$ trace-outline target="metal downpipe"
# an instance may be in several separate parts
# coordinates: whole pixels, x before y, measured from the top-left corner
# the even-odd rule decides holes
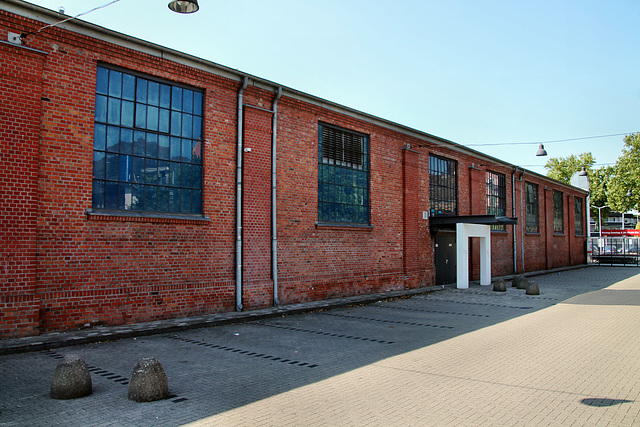
[[[243,244],[242,237],[243,232],[242,229],[242,211],[243,207],[242,203],[243,171],[242,167],[243,165],[243,93],[247,86],[249,79],[245,76],[241,87],[238,92],[238,102],[237,106],[238,112],[237,156],[236,177],[236,243],[235,252],[236,256],[235,299],[236,311],[242,311],[243,307],[242,300],[242,272],[243,268],[242,261],[242,248]]]
[[[272,153],[271,166],[271,233],[272,241],[271,250],[273,290],[273,305],[280,305],[278,294],[278,258],[277,235],[277,147],[277,114],[278,102],[282,94],[282,87],[278,87],[276,94],[273,101],[272,128],[272,144],[271,151]]]
[[[513,256],[514,274],[518,274],[517,261],[517,241],[516,234],[517,226],[513,224]],[[516,218],[516,209],[515,188],[515,176],[518,172],[518,168],[516,166],[512,175],[512,217]]]
[[[524,186],[525,184],[524,180],[525,170],[523,170],[520,177],[521,187],[521,198],[520,202],[521,214],[520,216],[521,220],[521,250],[522,272],[526,272],[525,263],[525,248],[524,244],[525,230],[525,221],[526,221],[524,209],[524,194],[525,190]]]

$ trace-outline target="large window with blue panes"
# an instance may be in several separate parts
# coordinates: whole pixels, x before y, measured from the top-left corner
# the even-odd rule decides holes
[[[124,211],[155,213],[201,214],[203,172],[202,153],[203,111],[203,92],[191,88],[106,66],[98,66],[97,73],[95,109],[92,207],[97,210]]]
[[[369,210],[369,139],[366,135],[325,124],[319,124],[318,205],[318,214],[319,222],[369,225],[370,221]]]

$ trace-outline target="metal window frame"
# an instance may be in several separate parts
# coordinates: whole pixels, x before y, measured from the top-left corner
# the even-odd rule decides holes
[[[564,234],[564,195],[561,191],[554,189],[553,192],[553,227],[554,233],[559,234]]]
[[[502,217],[506,216],[506,174],[488,170],[486,172],[486,183],[487,205],[487,213],[498,217]],[[498,224],[490,226],[493,231],[505,231],[507,227],[503,224]]]
[[[458,173],[457,175],[458,164],[457,160],[450,159],[433,154],[429,154],[429,188],[430,210],[430,216],[453,216],[458,215]]]
[[[181,145],[185,139],[191,142],[191,156],[199,145],[200,161],[189,160],[165,158],[161,157],[159,147],[155,156],[144,153],[138,154],[132,149],[131,153],[123,152],[120,146],[122,140],[118,141],[119,147],[115,152],[106,146],[102,149],[96,149],[96,137],[94,133],[94,153],[99,153],[105,156],[105,168],[108,155],[117,160],[118,168],[118,179],[107,179],[108,177],[95,177],[95,163],[94,170],[92,197],[92,211],[98,212],[105,211],[154,215],[202,215],[204,208],[203,204],[204,180],[203,144],[205,109],[205,90],[166,80],[108,64],[99,62],[96,69],[96,81],[95,96],[105,96],[109,99],[132,102],[133,106],[131,125],[123,124],[121,116],[119,123],[110,123],[108,116],[106,121],[99,120],[98,111],[94,111],[94,130],[99,126],[104,126],[107,133],[110,128],[116,128],[121,136],[123,129],[132,133],[144,133],[145,141],[149,134],[159,138],[179,138]],[[201,103],[198,113],[175,110],[171,107],[172,97],[169,102],[169,120],[168,131],[151,129],[147,126],[142,127],[137,125],[136,120],[137,109],[144,104],[147,108],[151,103],[138,101],[138,80],[169,86],[170,96],[173,96],[174,88],[185,89],[201,94]],[[137,182],[123,178],[121,167],[123,161],[135,159],[145,162],[145,170],[147,161],[156,162],[158,172],[161,162],[181,168],[188,166],[198,168],[200,172],[196,184],[192,181],[190,186],[161,184],[159,175],[155,184],[144,181]],[[134,88],[133,101],[127,100],[121,93],[120,97],[99,93],[98,69],[125,74],[134,78]],[[200,119],[199,137],[184,137],[180,135],[173,135],[171,129],[171,115],[173,111],[178,112],[181,124],[186,114]],[[122,204],[121,198],[127,196],[126,188],[130,187],[131,191],[130,198],[134,198],[133,187],[138,186],[144,191],[151,190],[156,194],[153,198],[155,209],[148,209],[146,205],[146,194],[142,192],[142,209],[132,209],[130,204]],[[117,207],[107,205],[106,186],[118,186]],[[159,191],[166,193],[167,209],[158,210],[160,199]],[[96,185],[103,186],[102,203],[96,203]],[[183,210],[183,193],[188,194],[189,208]],[[172,209],[172,197],[176,197],[179,209]]]
[[[318,193],[317,198],[318,224],[325,225],[335,224],[349,226],[370,226],[370,149],[369,136],[363,133],[325,123],[319,121],[318,126]],[[340,151],[338,159],[338,150],[334,150],[333,156],[326,156],[324,150],[324,141],[326,132],[333,132],[332,138],[342,140],[342,149],[345,149],[345,138],[358,137],[360,146],[359,161],[354,162],[354,155]],[[337,175],[345,175],[353,177],[352,183],[338,182]],[[324,170],[334,178],[333,182],[324,176]],[[358,175],[366,177],[362,184]],[[335,190],[337,194],[331,190],[325,191],[325,187]],[[327,198],[323,197],[328,193],[332,195]]]
[[[583,198],[576,196],[574,198],[574,205],[575,227],[575,236],[584,236],[584,221]]]
[[[539,188],[538,184],[525,181],[525,211],[526,215],[525,220],[525,231],[532,233],[539,233]]]

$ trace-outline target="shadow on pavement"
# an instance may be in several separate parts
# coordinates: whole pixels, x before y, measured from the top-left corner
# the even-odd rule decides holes
[[[640,289],[605,289],[616,283],[640,274],[640,268],[590,267],[582,269],[536,276],[542,294],[533,297],[511,286],[506,292],[492,292],[491,287],[474,286],[465,290],[449,288],[427,294],[361,305],[166,334],[84,345],[34,353],[0,356],[0,376],[5,384],[0,390],[0,425],[83,425],[112,423],[116,425],[177,425],[196,421],[393,357],[559,304],[599,304],[640,305]],[[48,398],[49,382],[60,354],[79,354],[93,368],[94,394],[85,398],[61,402]],[[156,356],[162,363],[169,379],[171,399],[144,404],[127,401],[126,381],[137,358]],[[610,406],[625,402],[617,399],[594,398],[581,400],[583,404],[591,406]]]

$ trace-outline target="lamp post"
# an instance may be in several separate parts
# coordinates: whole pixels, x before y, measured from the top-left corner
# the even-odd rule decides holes
[[[536,153],[536,156],[547,156],[547,153],[542,143],[540,143],[539,146],[539,148]]]
[[[599,237],[602,237],[602,231],[601,226],[602,228],[601,214],[601,210],[608,207],[609,206],[605,205],[600,207],[596,206],[592,206],[597,209],[598,209],[599,215],[599,227],[598,229],[599,233]]]
[[[170,9],[178,13],[187,14],[196,12],[199,8],[197,0],[173,0],[167,5]]]

